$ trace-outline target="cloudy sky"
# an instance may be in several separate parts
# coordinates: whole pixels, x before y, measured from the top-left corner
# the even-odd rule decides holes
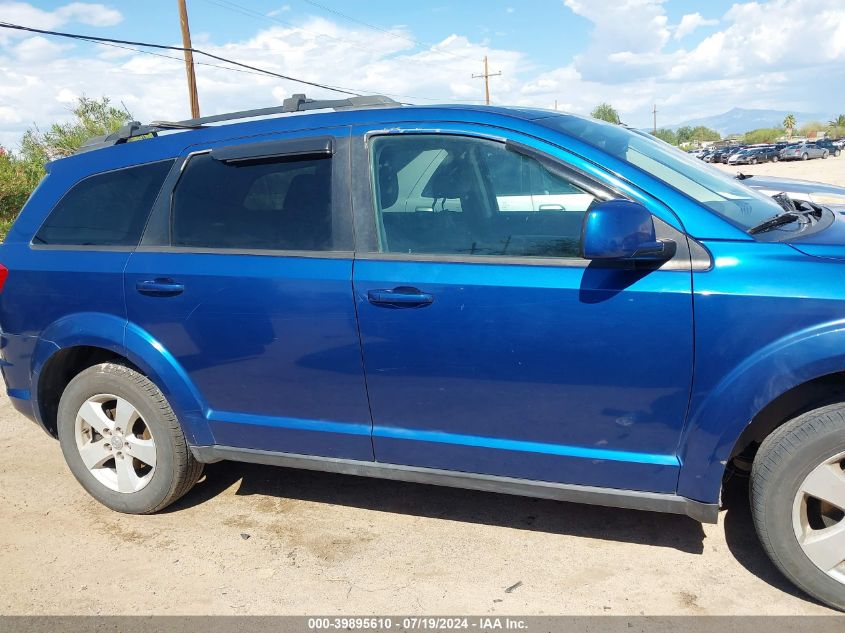
[[[600,101],[613,103],[627,124],[650,126],[652,103],[657,103],[660,125],[723,112],[735,106],[818,112],[845,112],[845,0],[775,0],[751,2],[672,0],[373,0],[360,2],[337,0],[188,0],[195,48],[288,75],[368,93],[389,94],[405,102],[481,102],[484,82],[471,76],[482,71],[481,58],[489,54],[490,70],[503,72],[490,83],[494,103],[554,107],[584,114]],[[119,48],[0,29],[0,144],[15,148],[22,132],[33,123],[44,125],[63,118],[78,95],[109,96],[140,120],[185,118],[189,115],[184,70],[178,52],[164,52],[175,59]],[[176,0],[119,1],[100,3],[52,1],[24,2],[0,0],[0,21],[106,37],[181,45]],[[222,63],[199,56],[197,71],[202,114],[270,105],[297,91],[320,97],[328,94],[275,78],[221,68]]]

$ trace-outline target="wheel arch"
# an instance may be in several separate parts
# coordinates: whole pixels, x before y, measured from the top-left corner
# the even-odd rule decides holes
[[[808,328],[772,342],[729,372],[715,385],[704,393],[694,391],[687,423],[679,449],[681,464],[678,485],[678,494],[710,504],[719,500],[723,475],[729,460],[766,436],[785,422],[806,410],[828,403],[839,395],[845,398],[845,320]]]
[[[154,382],[166,397],[180,422],[190,444],[209,444],[213,442],[205,416],[206,408],[198,392],[183,369],[172,355],[146,331],[114,315],[95,313],[81,313],[64,317],[49,326],[42,334],[32,356],[33,397],[37,422],[55,437],[58,401],[67,383],[79,372],[95,364],[115,359],[128,364]]]

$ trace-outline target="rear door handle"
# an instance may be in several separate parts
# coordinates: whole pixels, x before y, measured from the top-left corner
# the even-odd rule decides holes
[[[412,287],[399,287],[392,289],[380,289],[368,291],[367,295],[369,302],[380,307],[399,308],[406,308],[423,307],[431,304],[434,300],[433,295],[421,291]]]
[[[173,296],[181,294],[184,290],[184,285],[176,282],[169,278],[156,278],[158,279],[137,282],[136,287],[139,293],[151,296]]]

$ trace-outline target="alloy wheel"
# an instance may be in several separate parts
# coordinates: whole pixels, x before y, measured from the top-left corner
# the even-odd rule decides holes
[[[127,494],[137,492],[146,486],[152,478],[156,464],[156,446],[150,430],[135,407],[126,399],[110,394],[98,394],[86,399],[77,413],[75,424],[76,447],[85,466],[96,479],[110,490]]]
[[[805,555],[823,572],[838,582],[845,584],[845,451],[829,459],[810,472],[800,486],[793,504],[793,529],[797,540]]]

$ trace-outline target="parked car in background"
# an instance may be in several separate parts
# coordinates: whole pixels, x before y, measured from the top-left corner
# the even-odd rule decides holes
[[[816,142],[806,141],[799,143],[791,144],[780,151],[780,160],[806,160],[816,158],[826,159],[829,154],[829,150],[818,146]]]
[[[735,146],[727,146],[717,149],[712,155],[710,162],[719,163],[727,163],[729,156],[743,149],[743,147],[734,145]]]
[[[730,156],[728,162],[730,164],[754,164],[772,161],[776,162],[779,158],[779,151],[773,146],[765,146],[761,147],[753,147],[747,148]]]
[[[780,177],[743,174],[736,177],[744,184],[771,197],[780,193],[785,193],[794,200],[802,200],[825,206],[836,211],[845,211],[845,187],[818,182]]]
[[[843,393],[845,216],[825,207],[772,199],[645,133],[583,117],[534,109],[462,106],[406,107],[380,96],[317,102],[298,95],[273,108],[160,124],[130,123],[114,134],[90,140],[77,154],[54,161],[0,247],[0,365],[11,405],[57,440],[71,473],[96,500],[118,512],[144,514],[159,511],[186,494],[201,476],[203,465],[226,459],[678,514],[716,524],[728,468],[750,473],[752,522],[771,561],[800,588],[827,604],[845,611],[845,397]],[[48,442],[31,441],[33,460]]]
[[[841,145],[838,144],[832,140],[828,139],[822,139],[816,141],[816,145],[821,148],[828,150],[829,154],[836,157],[840,156],[842,149]]]

